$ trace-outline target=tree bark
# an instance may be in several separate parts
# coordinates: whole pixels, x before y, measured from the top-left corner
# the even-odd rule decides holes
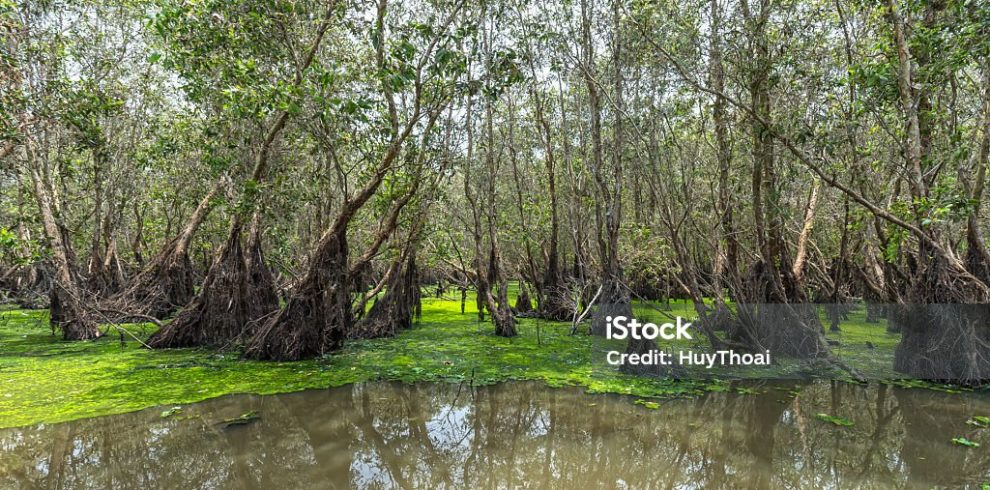
[[[750,38],[754,66],[749,81],[752,130],[752,154],[753,164],[751,179],[754,223],[759,260],[752,268],[742,290],[736,292],[740,323],[732,334],[733,339],[747,343],[756,350],[769,349],[776,354],[802,358],[812,358],[828,356],[828,349],[822,334],[823,328],[813,305],[808,303],[807,294],[792,272],[792,265],[783,236],[783,222],[780,214],[778,181],[773,136],[767,122],[772,121],[771,82],[769,77],[773,63],[766,28],[770,18],[771,1],[759,0],[759,10],[753,12],[748,0],[740,2]]]
[[[38,161],[31,141],[27,141],[26,146],[30,177],[32,181],[43,226],[52,255],[51,260],[54,267],[54,279],[51,292],[50,315],[52,326],[61,330],[65,340],[86,340],[98,338],[103,334],[84,309],[82,293],[73,276],[71,269],[70,257],[64,235],[56,220],[49,185],[39,168],[42,163]]]
[[[796,256],[792,268],[792,273],[798,282],[803,282],[803,276],[807,258],[807,244],[814,226],[815,215],[818,199],[819,185],[817,182],[812,185],[812,189],[805,210],[802,228],[798,236]]]
[[[731,150],[729,141],[725,99],[715,96],[713,103],[712,114],[716,144],[716,154],[718,170],[718,186],[717,209],[719,217],[719,229],[721,237],[716,243],[712,282],[713,286],[712,293],[718,309],[725,308],[724,294],[725,276],[729,277],[731,281],[738,281],[738,243],[734,223],[734,214],[733,191],[730,179],[731,173]],[[710,6],[712,29],[710,68],[711,83],[714,90],[719,93],[724,92],[724,70],[722,64],[722,39],[721,35],[722,17],[719,7],[719,0],[711,0]]]
[[[601,263],[602,292],[599,301],[599,307],[595,310],[590,331],[592,335],[605,336],[608,317],[625,316],[632,317],[631,299],[623,280],[623,274],[618,255],[619,226],[621,222],[622,184],[622,87],[620,62],[621,56],[621,44],[618,37],[614,40],[613,53],[615,92],[614,99],[617,106],[615,111],[615,139],[613,146],[611,176],[606,176],[601,124],[601,99],[595,67],[594,46],[591,30],[594,14],[594,6],[590,0],[583,0],[581,4],[582,26],[582,47],[583,57],[581,70],[589,98],[590,130],[592,145],[591,171],[597,184],[599,194],[595,200],[598,252]],[[614,18],[618,21],[618,4],[615,4]]]
[[[550,211],[550,230],[546,252],[546,265],[542,279],[537,286],[537,315],[541,318],[553,321],[563,321],[571,318],[573,311],[568,295],[569,291],[565,284],[560,264],[559,238],[560,222],[556,169],[557,161],[551,128],[546,116],[543,96],[537,92],[535,84],[529,84],[529,96],[533,102],[537,128],[540,140],[544,148],[544,169],[547,179],[547,189]],[[531,76],[536,79],[536,72],[532,52],[528,58]]]
[[[490,287],[478,293],[484,295],[486,305],[492,317],[496,335],[504,337],[513,337],[517,335],[516,324],[508,298],[508,281],[503,268],[500,245],[497,228],[497,192],[496,183],[499,179],[499,168],[495,153],[495,138],[493,126],[493,100],[488,96],[485,100],[485,163],[487,168],[488,196],[487,215],[490,263],[484,282],[495,287],[496,295],[492,294]],[[492,27],[488,24],[493,21],[489,19],[485,21],[484,36],[484,51],[491,54],[491,43]],[[493,67],[488,66],[489,71]]]
[[[420,117],[422,108],[418,105],[400,132],[396,133],[369,180],[357,194],[346,200],[334,222],[324,234],[310,260],[306,275],[290,294],[284,307],[262,325],[246,347],[245,357],[262,360],[294,360],[320,356],[341,348],[347,334],[353,328],[352,299],[353,278],[371,259],[381,245],[395,230],[398,214],[412,196],[419,184],[414,185],[412,191],[393,205],[388,216],[369,249],[350,265],[347,229],[356,214],[375,194],[399,155]],[[430,111],[424,132],[428,135],[444,107],[437,107]]]

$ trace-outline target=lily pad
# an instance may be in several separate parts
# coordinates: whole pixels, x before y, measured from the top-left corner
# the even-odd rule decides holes
[[[981,446],[978,442],[972,441],[964,437],[958,437],[951,439],[954,444],[971,448],[977,448]]]
[[[818,413],[815,417],[819,420],[831,423],[837,426],[846,427],[851,427],[855,424],[851,420],[845,417],[831,415],[823,413]]]

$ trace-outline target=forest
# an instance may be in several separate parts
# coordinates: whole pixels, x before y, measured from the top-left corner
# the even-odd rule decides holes
[[[977,0],[0,0],[0,488],[447,488],[586,487],[621,488],[990,488],[990,253],[985,198],[990,160],[990,3]],[[653,354],[676,360],[666,364],[626,363]],[[720,360],[765,358],[765,365],[736,365]],[[629,335],[610,338],[617,321]]]
[[[679,308],[692,318],[706,349],[762,353],[806,365],[822,365],[862,382],[870,373],[837,353],[844,322],[853,314],[891,350],[886,367],[894,376],[978,386],[990,378],[990,255],[982,206],[990,156],[990,7],[980,0],[709,0],[703,1],[325,0],[0,0],[0,300],[11,311],[44,311],[52,332],[67,342],[129,342],[154,351],[195,347],[257,361],[331,360],[348,346],[426,328],[439,303],[484,342],[544,342],[541,324],[576,337],[603,336],[607,318]],[[685,377],[679,366],[622,367],[623,375],[664,379]],[[624,352],[643,353],[660,348],[654,340],[630,338]]]

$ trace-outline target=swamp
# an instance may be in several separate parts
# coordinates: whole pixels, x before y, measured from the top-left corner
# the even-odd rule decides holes
[[[990,159],[990,6],[984,0],[562,0],[0,0],[0,489],[507,488],[990,488],[990,260],[983,203]]]

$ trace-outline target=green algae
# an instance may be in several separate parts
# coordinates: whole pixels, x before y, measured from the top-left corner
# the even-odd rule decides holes
[[[660,403],[643,399],[638,399],[634,401],[634,404],[642,406],[647,409],[656,410],[660,408]]]
[[[627,376],[602,362],[601,348],[624,349],[624,341],[609,341],[581,334],[570,335],[570,324],[520,317],[518,338],[495,337],[491,323],[478,323],[473,301],[467,301],[467,310],[461,314],[459,298],[442,299],[424,298],[422,320],[393,338],[351,341],[340,352],[320,359],[294,362],[263,362],[242,360],[237,353],[199,349],[149,350],[130,337],[112,330],[100,341],[66,342],[51,333],[45,311],[0,310],[0,427],[57,422],[95,416],[129,412],[160,405],[177,406],[232,393],[269,394],[332,387],[366,381],[447,382],[485,385],[514,380],[540,381],[551,387],[578,386],[590,393],[613,393],[645,398],[693,397],[709,391],[734,390],[725,379],[802,377],[805,363],[777,358],[774,367],[688,370],[690,381]],[[870,374],[892,379],[891,368],[875,366],[876,358],[892,357],[897,338],[883,332],[883,325],[868,324],[854,316],[849,323],[843,323],[842,347],[851,350],[854,366],[865,366]],[[636,316],[646,321],[668,321],[667,315],[693,318],[690,302],[674,301],[667,312],[641,303],[635,306]],[[704,340],[665,343],[665,348],[707,349]],[[152,325],[128,325],[128,331],[143,339],[155,331]],[[877,347],[867,352],[856,351],[868,339]]]
[[[47,323],[47,311],[0,310],[0,427],[56,422],[134,411],[158,405],[183,405],[231,393],[269,394],[338,386],[358,382],[388,380],[408,382],[437,381],[484,385],[513,380],[539,380],[552,387],[580,386],[593,393],[615,393],[649,397],[693,396],[704,392],[707,382],[636,378],[592,367],[591,337],[569,334],[570,325],[523,318],[519,323],[520,336],[509,339],[495,336],[489,323],[478,323],[472,307],[461,315],[459,300],[424,299],[423,320],[394,338],[350,341],[341,352],[321,359],[292,362],[265,362],[241,360],[237,353],[197,349],[148,350],[129,337],[119,338],[113,330],[99,341],[66,342],[53,335]],[[127,328],[142,339],[155,331],[152,325],[134,325]],[[535,334],[538,323],[541,331],[539,341]]]

